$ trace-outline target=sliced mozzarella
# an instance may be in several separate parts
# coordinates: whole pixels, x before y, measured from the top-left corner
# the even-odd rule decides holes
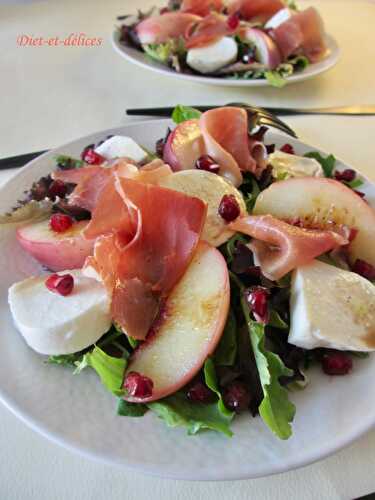
[[[32,277],[10,286],[8,298],[11,312],[16,326],[30,347],[41,354],[52,355],[70,354],[81,350],[93,344],[109,329],[111,324],[110,303],[104,286],[96,280],[83,276],[80,271],[65,271],[74,276],[74,288],[72,293],[66,297],[49,291],[45,284],[46,276]]]
[[[197,71],[204,74],[207,73],[212,73],[236,60],[238,51],[238,46],[232,37],[224,37],[219,40],[207,46],[190,49],[187,54],[187,64]]]
[[[201,170],[184,170],[162,178],[160,185],[167,188],[182,192],[190,196],[198,197],[207,204],[207,215],[201,238],[210,244],[216,247],[226,242],[234,234],[235,233],[227,228],[227,224],[218,212],[219,205],[224,195],[233,195],[239,204],[242,216],[247,213],[245,203],[242,194],[228,181],[216,174]]]
[[[285,8],[280,10],[270,18],[267,22],[264,27],[266,29],[275,29],[283,23],[287,21],[291,18],[293,14],[292,10],[288,8]]]
[[[94,150],[108,160],[113,159],[126,157],[131,159],[137,162],[141,162],[147,158],[147,153],[132,139],[128,137],[122,136],[113,136],[105,141],[99,146]]]
[[[289,154],[278,150],[268,156],[268,164],[272,166],[273,176],[277,179],[283,179],[299,177],[324,177],[324,173],[322,168],[318,161],[312,158],[297,156],[298,155]]]
[[[288,342],[297,346],[308,349],[321,347],[355,351],[375,351],[375,286],[369,281],[357,274],[315,260],[310,264],[299,268],[293,273],[291,293],[291,325]]]

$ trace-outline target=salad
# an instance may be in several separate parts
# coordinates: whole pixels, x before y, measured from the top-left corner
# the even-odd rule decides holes
[[[121,44],[144,52],[148,57],[181,73],[202,75],[233,79],[267,79],[270,84],[277,87],[285,85],[287,77],[326,57],[328,52],[323,22],[317,10],[313,6],[300,11],[292,0],[170,0],[167,7],[151,9],[147,14],[139,11],[137,15],[126,15],[117,17],[122,23],[118,28],[118,37]]]
[[[353,169],[336,170],[334,157],[312,151],[301,156],[289,143],[278,149],[268,141],[266,127],[250,130],[246,110],[234,107],[215,108],[204,113],[179,105],[172,114],[176,126],[149,151],[127,136],[110,136],[85,148],[79,159],[58,155],[53,173],[36,181],[17,208],[1,217],[0,224],[15,227],[17,242],[29,256],[41,264],[40,273],[10,286],[9,304],[14,323],[27,344],[51,364],[71,367],[76,375],[93,369],[107,390],[118,399],[118,415],[138,418],[151,411],[170,426],[185,426],[191,435],[205,428],[231,436],[231,423],[238,415],[258,417],[281,439],[290,438],[295,410],[291,393],[308,385],[308,370],[313,364],[329,376],[350,376],[356,358],[366,357],[375,347],[375,259],[374,240],[375,213],[358,190],[362,182]]]

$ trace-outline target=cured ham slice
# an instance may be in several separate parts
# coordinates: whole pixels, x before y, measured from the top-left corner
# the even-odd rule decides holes
[[[171,12],[162,15],[148,18],[140,22],[136,27],[136,31],[141,44],[158,44],[167,42],[169,39],[174,38],[183,37],[190,26],[200,21],[202,17],[186,12]]]
[[[253,20],[255,17],[257,21],[264,22],[271,18],[274,14],[285,7],[285,3],[281,0],[229,0],[228,5],[228,10],[229,14],[237,12],[241,13],[242,18],[246,20]]]
[[[206,217],[206,206],[200,199],[191,197],[175,191],[144,183],[115,174],[114,188],[108,186],[102,195],[111,206],[121,200],[125,208],[119,212],[117,204],[112,219],[112,225],[117,231],[98,238],[94,251],[94,256],[88,259],[85,267],[92,267],[101,277],[112,299],[112,317],[127,334],[138,339],[144,339],[158,310],[160,300],[168,294],[184,273],[195,251]],[[100,215],[99,211],[96,218],[97,227],[106,227],[99,222]]]
[[[238,219],[228,226],[231,230],[241,232],[255,238],[249,243],[249,248],[253,251],[256,264],[260,265],[263,275],[272,280],[276,280],[281,278],[293,269],[306,264],[315,258],[331,250],[348,243],[346,238],[332,231],[306,229],[294,226],[268,215],[250,216]]]
[[[172,173],[172,169],[161,160],[154,160],[139,169],[133,165],[122,162],[118,162],[111,170],[111,176],[107,181],[106,185],[100,194],[93,210],[91,220],[85,230],[83,235],[88,239],[93,239],[99,236],[112,233],[120,230],[124,236],[134,234],[137,222],[134,218],[134,209],[130,206],[126,204],[117,191],[115,184],[115,175],[122,178],[134,179],[140,182],[148,184],[157,184],[164,178]]]
[[[231,29],[228,24],[226,17],[214,12],[207,16],[199,23],[191,34],[187,31],[185,47],[189,49],[193,48],[206,46],[216,41],[229,34],[234,34],[235,30]]]
[[[248,133],[248,117],[246,111],[240,108],[230,107],[224,107],[211,110],[204,113],[201,117],[200,124],[207,153],[220,165],[221,169],[220,173],[231,181],[236,186],[240,185],[242,181],[242,177],[241,170],[255,173],[257,169],[257,165],[249,150]]]
[[[179,11],[192,13],[203,17],[209,15],[213,11],[221,11],[223,7],[223,0],[183,0]]]
[[[315,62],[322,58],[326,53],[327,49],[324,37],[324,28],[323,21],[317,10],[312,7],[310,7],[294,15],[270,33],[278,46],[284,58],[296,53],[301,52],[306,55],[311,62]]]

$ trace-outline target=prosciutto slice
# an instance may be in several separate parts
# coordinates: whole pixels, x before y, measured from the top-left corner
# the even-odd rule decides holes
[[[235,30],[231,29],[228,24],[225,16],[224,16],[214,12],[207,16],[197,25],[192,33],[187,32],[186,37],[186,42],[185,44],[187,49],[206,46],[216,41],[229,34],[234,34]]]
[[[86,267],[92,267],[101,277],[112,299],[112,317],[127,334],[138,339],[144,339],[158,310],[160,300],[168,294],[184,273],[192,257],[199,240],[206,216],[206,206],[200,199],[187,196],[179,192],[144,183],[115,174],[114,189],[107,187],[103,194],[110,205],[121,200],[125,208],[118,212],[117,205],[112,220],[114,232],[98,238],[94,251],[94,256],[87,260]],[[100,226],[98,212],[96,224]],[[118,221],[114,220],[117,213]]]
[[[174,38],[183,37],[190,27],[201,20],[201,17],[191,13],[185,12],[171,12],[158,16],[150,17],[140,22],[135,29],[141,44],[158,44],[167,42],[169,39]]]
[[[324,37],[324,28],[323,21],[317,10],[313,7],[310,7],[294,15],[270,33],[278,46],[284,58],[286,58],[293,54],[301,52],[306,55],[311,62],[315,62],[321,59],[325,54],[327,49]]]
[[[187,12],[198,15],[203,17],[209,15],[213,11],[221,11],[223,8],[223,0],[183,0],[179,11]]]
[[[323,230],[311,230],[294,226],[268,215],[249,216],[236,220],[228,226],[231,230],[241,232],[255,238],[249,243],[249,248],[253,251],[256,264],[260,265],[263,275],[272,280],[276,280],[281,278],[293,269],[306,264],[315,258],[331,250],[348,243],[347,239],[333,231]]]
[[[117,231],[121,231],[123,236],[133,234],[137,223],[134,218],[134,210],[130,205],[126,204],[117,191],[115,184],[116,177],[132,179],[148,184],[157,184],[163,178],[172,173],[172,169],[161,160],[154,160],[140,169],[132,165],[121,161],[114,165],[111,170],[111,176],[107,181],[106,185],[100,193],[92,212],[91,220],[85,229],[84,236],[89,239],[93,239],[99,236],[112,233]]]
[[[237,12],[241,13],[242,18],[246,20],[253,20],[255,17],[257,21],[265,22],[273,16],[277,12],[285,7],[285,3],[281,0],[229,0],[228,5],[228,10],[229,14]]]
[[[242,176],[241,171],[249,171],[255,173],[257,169],[257,163],[250,153],[248,135],[248,117],[246,111],[240,108],[230,107],[224,107],[207,111],[200,117],[200,124],[207,153],[221,166],[221,171],[222,175],[227,178],[236,186],[240,185],[242,181]]]

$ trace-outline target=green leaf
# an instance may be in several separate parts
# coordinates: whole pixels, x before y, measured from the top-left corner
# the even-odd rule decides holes
[[[223,366],[233,366],[236,358],[237,350],[237,325],[236,318],[232,309],[230,309],[226,325],[222,336],[218,346],[214,354],[214,361],[216,365]]]
[[[123,358],[118,358],[110,356],[103,351],[96,345],[93,350],[85,354],[80,362],[75,362],[76,368],[74,374],[79,374],[84,369],[89,366],[95,370],[99,376],[104,386],[111,392],[120,397],[124,392],[122,388],[124,373],[128,362]]]
[[[147,406],[141,403],[132,403],[128,402],[121,398],[118,401],[117,414],[121,416],[132,417],[142,417],[148,410]]]
[[[248,239],[240,233],[237,233],[229,239],[224,248],[225,248],[226,257],[227,263],[231,263],[233,259],[234,253],[236,246],[237,242],[239,241],[243,243],[248,243]]]
[[[332,177],[333,173],[335,167],[336,159],[331,153],[328,157],[323,157],[320,153],[313,151],[309,152],[304,155],[305,157],[312,158],[318,161],[321,165],[323,169],[325,176],[329,178]]]
[[[271,85],[275,87],[280,88],[284,87],[286,85],[287,81],[278,71],[274,70],[272,71],[265,71],[264,74],[265,77],[270,84]]]
[[[171,39],[165,43],[157,44],[144,44],[142,47],[146,54],[153,59],[165,64],[169,61],[172,56],[183,56],[186,52],[185,44],[183,38],[181,37],[176,39]]]
[[[365,359],[369,357],[369,352],[351,351],[347,352],[354,357],[361,359]]]
[[[138,340],[133,338],[134,337],[127,336],[128,341],[130,345],[133,349],[136,349],[137,345],[138,347],[139,342]]]
[[[196,119],[200,118],[201,114],[202,113],[198,110],[194,108],[186,106],[181,105],[177,105],[174,110],[172,114],[172,118],[175,123],[178,124],[185,121],[192,119]]]
[[[295,56],[295,57],[288,60],[289,63],[293,65],[294,69],[298,71],[301,71],[305,69],[310,65],[310,62],[307,57],[300,55],[299,56]]]
[[[251,192],[247,192],[245,198],[245,202],[248,214],[249,213],[251,213],[253,209],[256,202],[257,198],[260,193],[260,189],[258,184],[255,179],[252,177],[247,180],[251,185]]]
[[[285,366],[279,356],[269,351],[265,347],[265,326],[250,319],[250,313],[243,293],[242,292],[241,303],[242,307],[248,329],[261,384],[262,386],[264,397],[259,408],[259,412],[262,418],[267,425],[276,435],[282,439],[288,439],[292,433],[292,429],[290,424],[293,420],[295,413],[295,406],[288,400],[288,392],[279,382],[280,376],[292,376],[294,372]]]
[[[75,363],[82,359],[82,354],[80,353],[73,353],[75,354],[59,355],[52,355],[48,357],[47,362],[47,363],[60,365],[69,366],[75,366]]]
[[[289,329],[289,325],[284,321],[276,310],[272,309],[270,312],[270,316],[269,320],[268,325],[269,326],[280,329]]]
[[[190,402],[182,392],[178,392],[164,399],[147,404],[148,408],[157,414],[159,418],[163,419],[168,426],[173,427],[181,426],[186,427],[189,435],[193,435],[204,429],[208,429],[223,433],[227,436],[232,437],[232,433],[229,427],[231,419],[225,416],[218,408],[217,403],[208,404],[196,403]]]
[[[63,168],[68,169],[79,168],[83,166],[85,162],[82,160],[76,159],[66,155],[59,155],[55,157],[54,158],[57,164]]]
[[[217,380],[215,368],[213,360],[209,357],[206,361],[204,365],[204,372],[205,382],[207,386],[211,391],[215,392],[218,398],[217,406],[219,411],[226,417],[230,420],[234,417],[234,413],[229,410],[224,404]]]
[[[364,183],[361,179],[357,178],[359,179],[355,179],[349,182],[348,181],[344,182],[346,185],[352,189],[355,189],[363,185]]]

